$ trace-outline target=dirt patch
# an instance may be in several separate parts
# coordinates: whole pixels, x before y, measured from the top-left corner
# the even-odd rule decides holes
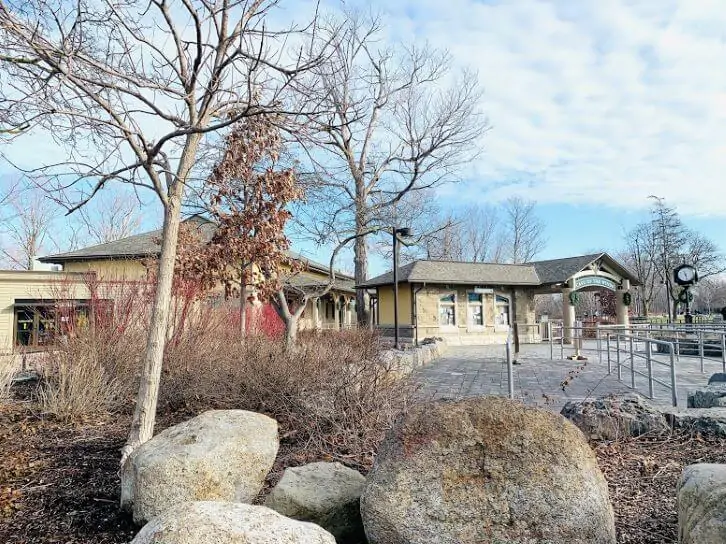
[[[677,529],[676,488],[682,469],[688,465],[698,463],[726,463],[726,440],[717,438],[694,436],[683,433],[675,433],[667,438],[638,437],[611,443],[592,443],[600,465],[609,484],[610,497],[616,516],[617,542],[624,544],[655,544],[678,543]]]
[[[119,482],[118,471],[119,454],[129,425],[128,415],[88,420],[76,425],[61,424],[36,413],[32,404],[22,402],[0,407],[0,543],[119,544],[129,542],[137,530],[130,518],[118,510]],[[686,465],[701,462],[726,462],[726,440],[675,434],[666,439],[644,437],[611,443],[592,443],[609,484],[611,499],[615,508],[618,542],[638,544],[677,543],[677,522],[675,488],[682,469]],[[320,458],[309,455],[295,439],[295,431],[286,431],[281,429],[281,447],[277,462],[268,479],[268,486],[274,484],[286,466],[300,465]],[[362,458],[341,459],[347,464],[365,472],[374,456],[371,451]],[[191,416],[191,412],[176,412],[163,415],[158,425],[162,428]]]

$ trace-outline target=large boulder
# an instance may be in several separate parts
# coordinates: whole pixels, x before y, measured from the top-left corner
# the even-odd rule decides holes
[[[694,390],[688,391],[687,398],[687,406],[690,408],[703,408],[726,407],[726,383],[720,383],[716,382],[711,385],[704,386]]]
[[[726,465],[720,464],[697,464],[688,466],[684,469],[678,484],[678,508],[679,544],[721,544],[726,542]]]
[[[255,506],[239,503],[203,501],[177,504],[146,524],[136,536],[131,544],[335,544],[335,538],[317,525],[289,519],[263,506]]]
[[[664,415],[657,409],[652,406],[641,396],[633,394],[615,395],[594,399],[567,402],[561,411],[562,415],[574,423],[589,438],[593,439],[614,440],[625,437],[647,434],[660,434],[669,432],[670,428]]]
[[[664,415],[674,429],[681,429],[693,433],[709,436],[726,437],[726,408],[692,408],[681,410],[673,408],[666,411]]]
[[[134,520],[140,524],[151,519],[173,505],[190,501],[219,501],[250,502],[257,496],[274,462],[279,445],[276,421],[264,415],[241,410],[212,410],[165,430],[135,450],[124,465],[121,475],[121,507],[132,512]]]
[[[356,471],[338,463],[319,462],[297,467],[286,468],[282,478],[265,500],[265,506],[293,519],[313,522],[330,532],[340,541],[355,539],[359,542],[364,533],[360,513],[359,500],[365,484],[365,477]]]
[[[361,499],[362,519],[370,544],[470,544],[486,542],[508,543],[611,544],[615,542],[614,514],[609,501],[607,483],[583,434],[571,423],[558,415],[498,397],[481,397],[457,401],[445,400],[418,404],[398,419],[381,446]]]

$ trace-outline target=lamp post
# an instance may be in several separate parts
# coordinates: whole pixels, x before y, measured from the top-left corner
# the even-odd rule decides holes
[[[405,237],[409,237],[412,235],[412,231],[409,227],[395,228],[392,229],[393,239],[393,272],[394,294],[394,333],[395,349],[400,349],[399,334],[398,301],[398,248],[399,236]]]

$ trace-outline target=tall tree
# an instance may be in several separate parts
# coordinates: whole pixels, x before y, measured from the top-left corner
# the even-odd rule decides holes
[[[227,296],[238,296],[240,300],[240,324],[243,335],[247,327],[247,304],[251,297],[266,301],[277,295],[283,278],[296,270],[297,266],[287,253],[290,244],[285,232],[285,226],[291,215],[288,209],[290,203],[302,197],[302,192],[297,183],[295,169],[280,165],[281,140],[277,117],[261,115],[240,121],[225,139],[225,146],[221,160],[217,163],[198,194],[198,202],[215,226],[215,233],[209,242],[198,247],[198,251],[182,259],[182,269],[208,288],[222,284]]]
[[[274,30],[268,15],[277,0],[220,1],[188,0],[129,0],[121,2],[78,0],[0,0],[0,120],[4,126],[23,127],[27,134],[52,138],[67,154],[63,164],[41,168],[44,174],[56,182],[56,188],[75,193],[76,201],[69,210],[79,209],[109,183],[119,182],[154,191],[163,207],[163,236],[156,291],[137,401],[127,444],[123,449],[122,463],[135,448],[153,435],[159,383],[168,322],[181,207],[187,183],[192,179],[204,144],[241,119],[286,108],[285,94],[301,72],[315,65],[318,57],[312,46],[302,45],[295,51],[289,51],[287,43],[302,43],[299,29]]]
[[[87,205],[79,209],[76,215],[80,224],[75,226],[81,231],[80,236],[92,244],[103,244],[131,236],[137,232],[141,224],[141,216],[139,212],[140,205],[137,198],[115,192],[111,193],[106,192],[101,194]]]
[[[629,266],[640,281],[640,285],[636,292],[635,303],[640,313],[646,317],[650,314],[652,305],[656,298],[662,285],[661,280],[662,275],[659,271],[658,264],[659,246],[657,233],[653,222],[645,222],[636,226],[625,235],[626,247],[621,257],[624,263]]]
[[[504,202],[503,207],[501,232],[502,236],[504,257],[507,262],[517,264],[529,262],[542,250],[546,242],[544,234],[545,226],[541,219],[536,214],[536,202],[516,197],[511,197]]]
[[[10,198],[7,206],[10,210],[10,215],[0,226],[0,232],[3,236],[0,252],[11,267],[28,270],[33,269],[34,259],[46,251],[53,244],[52,229],[54,221],[59,214],[59,210],[47,196],[31,187],[26,187]]]
[[[307,151],[311,184],[305,213],[299,214],[306,233],[318,241],[338,243],[346,238],[354,242],[354,274],[356,282],[367,280],[370,236],[392,229],[390,211],[413,193],[458,179],[458,169],[476,156],[479,150],[477,143],[486,128],[486,121],[479,110],[480,92],[476,75],[468,72],[451,73],[451,58],[447,53],[417,46],[384,46],[384,31],[379,18],[348,12],[343,22],[331,21],[324,30],[324,40],[332,44],[330,56],[310,74],[304,93],[322,105],[326,115],[316,116],[312,130],[299,133],[299,141]],[[365,290],[357,292],[358,320],[365,323]]]

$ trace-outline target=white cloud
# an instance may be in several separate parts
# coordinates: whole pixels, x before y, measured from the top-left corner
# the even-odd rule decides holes
[[[426,40],[436,46],[448,48],[457,64],[477,68],[485,93],[485,107],[493,128],[484,138],[485,154],[473,167],[467,187],[494,199],[517,193],[535,196],[540,202],[584,202],[628,207],[648,206],[647,195],[663,195],[685,213],[726,215],[726,7],[721,0],[658,1],[594,0],[533,1],[411,0],[403,2],[379,4],[397,36]]]

